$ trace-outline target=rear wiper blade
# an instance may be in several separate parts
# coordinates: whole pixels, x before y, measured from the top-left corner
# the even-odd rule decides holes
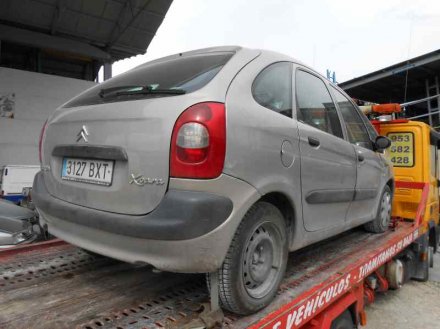
[[[175,95],[181,95],[186,93],[186,91],[182,89],[172,89],[174,88],[166,89],[156,89],[149,86],[123,86],[119,87],[116,87],[104,89],[101,89],[99,96],[102,98],[115,97],[123,95],[149,94],[154,94]]]

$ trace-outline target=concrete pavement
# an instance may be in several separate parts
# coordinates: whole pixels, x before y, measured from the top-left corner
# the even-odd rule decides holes
[[[401,289],[377,294],[376,302],[366,308],[367,314],[367,326],[359,328],[367,329],[440,329],[440,253],[434,254],[434,268],[430,268],[430,280],[427,282],[420,282],[412,281],[404,285]]]

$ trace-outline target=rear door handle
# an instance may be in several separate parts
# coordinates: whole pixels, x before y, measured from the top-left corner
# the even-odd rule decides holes
[[[358,156],[358,161],[361,162],[363,162],[365,158],[363,154],[359,153],[358,152],[357,158]]]
[[[313,147],[317,147],[321,144],[320,143],[319,139],[312,137],[308,137],[308,141],[311,146]]]

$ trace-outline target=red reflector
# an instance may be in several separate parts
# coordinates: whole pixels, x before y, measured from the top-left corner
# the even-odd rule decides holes
[[[204,148],[182,148],[178,146],[177,147],[177,155],[179,160],[183,162],[190,163],[194,163],[192,164],[203,162],[201,161],[205,160],[208,154],[208,147]]]

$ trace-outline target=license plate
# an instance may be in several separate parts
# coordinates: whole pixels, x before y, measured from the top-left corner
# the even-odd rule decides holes
[[[63,161],[61,177],[64,180],[76,181],[101,185],[109,186],[112,182],[113,171],[114,161],[99,160],[91,159],[63,158]]]

